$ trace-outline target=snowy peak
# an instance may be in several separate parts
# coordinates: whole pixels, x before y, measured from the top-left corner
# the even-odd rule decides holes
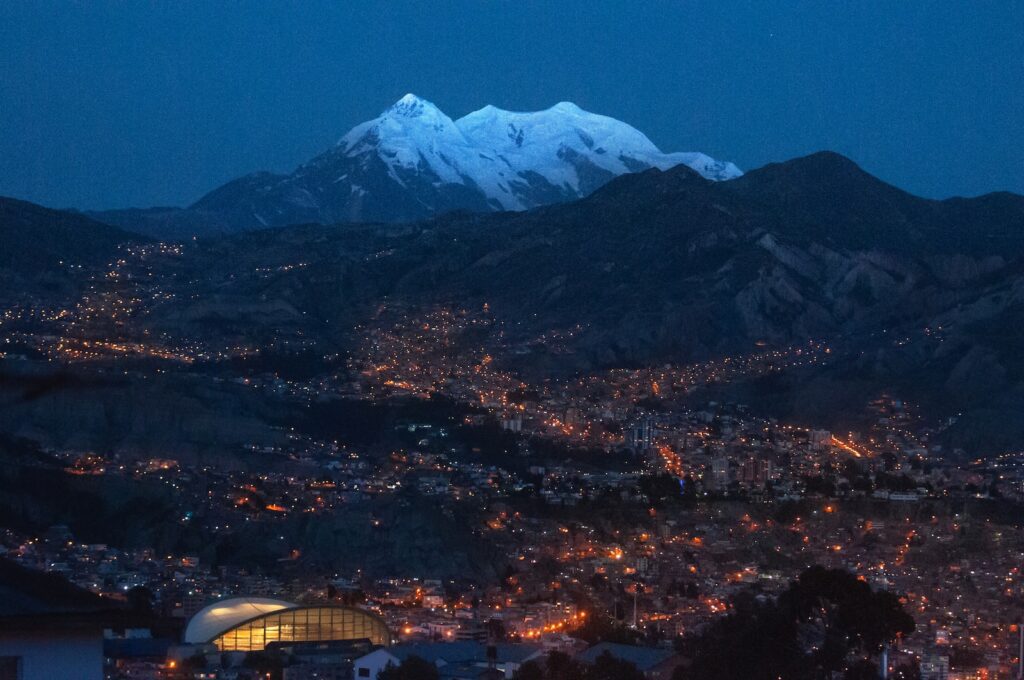
[[[437,115],[443,115],[437,107],[432,103],[420,98],[414,94],[410,93],[404,96],[384,112],[397,117],[410,118],[417,118],[426,115],[434,116]]]
[[[709,179],[724,180],[740,176],[740,170],[730,163],[722,163],[698,153],[664,154],[640,131],[627,124],[610,117],[588,112],[570,102],[561,102],[546,110],[534,112],[510,112],[490,105],[456,120],[455,124],[471,144],[488,152],[499,154],[502,161],[517,175],[538,174],[554,186],[571,194],[584,195],[592,191],[612,177],[655,167],[665,169],[680,164],[686,164]],[[504,195],[495,196],[506,208],[517,209],[531,206],[520,201],[508,201],[509,182],[498,181]]]
[[[643,134],[627,124],[610,117],[587,112],[572,103],[562,102],[546,110],[537,112],[509,112],[490,106],[467,115],[455,122],[457,126],[470,141],[484,147],[492,147],[507,151],[514,149],[531,149],[542,154],[557,153],[564,148],[571,148],[578,152],[609,158],[609,162],[598,164],[619,175],[631,170],[615,162],[623,153],[631,157],[661,155],[657,147]]]
[[[408,93],[375,118],[355,126],[340,139],[337,145],[286,176],[254,175],[231,182],[201,199],[196,206],[207,211],[230,214],[232,223],[266,226],[302,222],[401,221],[422,219],[447,210],[491,211],[520,210],[584,197],[618,175],[685,164],[710,180],[727,180],[741,175],[735,165],[695,152],[663,153],[643,133],[620,120],[586,111],[571,102],[561,102],[545,110],[532,112],[507,111],[490,105],[454,121],[430,101]]]
[[[636,147],[647,152],[657,152],[657,148],[641,133],[630,126],[612,118],[587,112],[572,103],[562,102],[544,111],[532,112],[512,112],[489,106],[466,115],[455,123],[471,142],[483,145],[513,145],[517,147],[567,142],[582,141],[589,147],[594,145],[598,139],[617,138],[621,144]]]
[[[407,139],[407,144],[435,146],[439,143],[449,143],[460,140],[461,135],[450,118],[433,104],[412,94],[407,94],[373,120],[368,121],[356,126],[345,135],[339,143],[350,155],[366,149],[358,148],[361,142],[371,144]]]
[[[349,158],[371,154],[386,166],[388,175],[404,187],[411,172],[429,172],[440,182],[465,185],[482,192],[488,204],[498,209],[521,210],[557,200],[568,200],[588,194],[615,176],[652,168],[664,169],[684,163],[711,180],[726,180],[742,174],[732,163],[722,163],[698,153],[664,154],[641,131],[613,118],[588,112],[570,102],[561,102],[546,110],[534,112],[511,112],[489,105],[454,122],[431,102],[408,93],[375,119],[355,127],[339,142],[340,151]]]
[[[425,133],[430,130],[437,132],[454,131],[454,122],[435,105],[410,93],[404,96],[380,115],[376,120],[379,128],[390,130],[400,129],[405,130],[416,130],[423,129]]]

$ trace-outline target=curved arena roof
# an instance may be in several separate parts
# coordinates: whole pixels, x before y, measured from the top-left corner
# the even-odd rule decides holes
[[[260,598],[235,598],[217,602],[199,611],[188,624],[184,638],[185,643],[213,643],[222,651],[258,651],[273,643],[367,640],[376,645],[391,645],[391,635],[386,623],[381,617],[371,612],[353,607],[330,605],[298,605],[279,600]]]
[[[268,598],[247,597],[226,599],[212,603],[195,614],[189,622],[184,635],[184,642],[190,644],[207,643],[226,631],[248,620],[261,615],[284,609],[295,608],[296,604]]]

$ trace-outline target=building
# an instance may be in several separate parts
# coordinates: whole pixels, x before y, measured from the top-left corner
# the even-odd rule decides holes
[[[774,466],[771,460],[750,457],[742,463],[740,472],[741,472],[740,478],[743,485],[748,488],[762,488],[772,480],[774,473]]]
[[[306,643],[271,643],[268,647],[268,652],[275,653],[283,660],[287,659],[281,680],[352,680],[354,660],[365,655],[375,648],[380,649],[366,640],[353,641]]]
[[[809,442],[814,449],[819,451],[827,449],[831,445],[832,439],[832,435],[829,430],[811,430],[809,434]]]
[[[155,638],[148,636],[150,631],[146,630],[146,636],[106,637],[104,641],[104,655],[106,659],[107,677],[111,676],[143,680],[160,678],[164,676],[162,672],[169,657],[174,644],[172,640]]]
[[[920,663],[920,674],[921,680],[946,680],[950,677],[949,660],[949,656],[938,654],[925,654]]]
[[[626,432],[626,445],[635,452],[640,453],[653,449],[656,432],[652,417],[646,417],[631,425]]]
[[[712,459],[710,473],[708,480],[709,487],[718,490],[724,490],[729,486],[730,478],[729,460],[721,455]]]
[[[190,621],[185,631],[184,640],[186,644],[214,644],[220,652],[237,651],[262,651],[272,643],[328,642],[368,640],[375,645],[389,646],[391,642],[391,634],[384,620],[373,612],[353,607],[329,605],[299,605],[279,600],[264,598],[233,598],[212,603],[198,612]]]
[[[98,680],[104,677],[104,629],[121,624],[125,613],[117,604],[78,587],[57,575],[28,569],[7,560],[0,559],[0,678],[15,678],[19,680]]]

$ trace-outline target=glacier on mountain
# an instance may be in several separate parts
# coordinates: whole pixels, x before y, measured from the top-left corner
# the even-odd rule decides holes
[[[475,212],[520,210],[583,198],[617,176],[653,168],[666,169],[683,163],[710,180],[728,180],[742,174],[732,163],[718,161],[700,153],[663,153],[639,130],[610,117],[589,113],[570,103],[560,103],[544,111],[526,113],[505,111],[490,105],[454,121],[430,102],[408,94],[377,117],[353,127],[336,145],[288,174],[257,173],[241,177],[208,193],[188,208],[196,218],[222,229],[245,229],[303,223],[409,222],[456,210]]]
[[[663,153],[640,131],[614,118],[590,113],[567,101],[536,112],[509,112],[490,105],[454,121],[433,104],[409,93],[378,117],[354,127],[340,141],[334,152],[351,158],[373,153],[387,165],[390,177],[401,185],[409,171],[432,173],[440,183],[472,185],[481,191],[495,209],[522,210],[541,204],[534,190],[540,178],[565,198],[584,196],[615,176],[651,168],[666,169],[683,163],[707,178],[719,181],[735,178],[743,173],[732,163],[718,161],[698,152]]]

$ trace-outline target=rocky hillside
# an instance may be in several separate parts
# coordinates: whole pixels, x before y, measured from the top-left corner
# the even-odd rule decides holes
[[[27,202],[0,196],[0,301],[12,302],[34,297],[59,296],[68,294],[72,287],[76,272],[83,267],[101,266],[115,256],[118,244],[149,240],[76,213],[51,209]]]
[[[979,423],[1009,412],[1024,389],[1024,367],[1018,355],[1024,284],[1024,197],[1008,194],[939,201],[917,198],[875,179],[841,156],[824,153],[759,169],[731,182],[712,182],[685,167],[621,177],[582,201],[519,213],[451,216],[408,226],[283,229],[199,244],[189,255],[208,274],[209,295],[167,313],[199,325],[257,295],[263,304],[291,310],[294,319],[342,344],[346,331],[369,316],[382,303],[488,305],[524,339],[579,326],[557,361],[536,353],[519,356],[519,369],[562,372],[663,361],[685,361],[819,338],[833,341],[845,352],[844,371],[820,369],[797,384],[771,386],[765,401],[797,411],[814,407],[825,419],[885,388],[925,397],[944,414],[975,407]],[[281,272],[259,278],[234,274],[259,267]]]
[[[21,274],[35,275],[52,269],[100,263],[110,256],[119,243],[147,240],[142,237],[73,212],[49,209],[35,204],[10,198],[0,197],[0,239],[4,246],[0,251],[0,268],[16,271]]]
[[[733,397],[819,422],[839,419],[885,389],[925,402],[938,417],[961,415],[958,427],[964,440],[985,437],[995,449],[1024,439],[1024,360],[1018,352],[1024,341],[1024,197],[1006,194],[940,201],[918,198],[874,178],[840,155],[822,153],[758,169],[729,182],[715,182],[684,166],[620,176],[583,200],[519,212],[453,214],[412,224],[288,227],[187,243],[179,256],[147,261],[145,278],[161,295],[152,295],[136,331],[153,337],[214,339],[225,344],[266,345],[287,334],[340,357],[357,344],[366,325],[382,308],[444,306],[488,308],[504,323],[509,340],[527,348],[506,359],[524,373],[538,375],[671,361],[684,362],[820,339],[835,347],[834,361],[794,373],[791,379],[730,386]],[[544,339],[561,331],[557,356]]]

